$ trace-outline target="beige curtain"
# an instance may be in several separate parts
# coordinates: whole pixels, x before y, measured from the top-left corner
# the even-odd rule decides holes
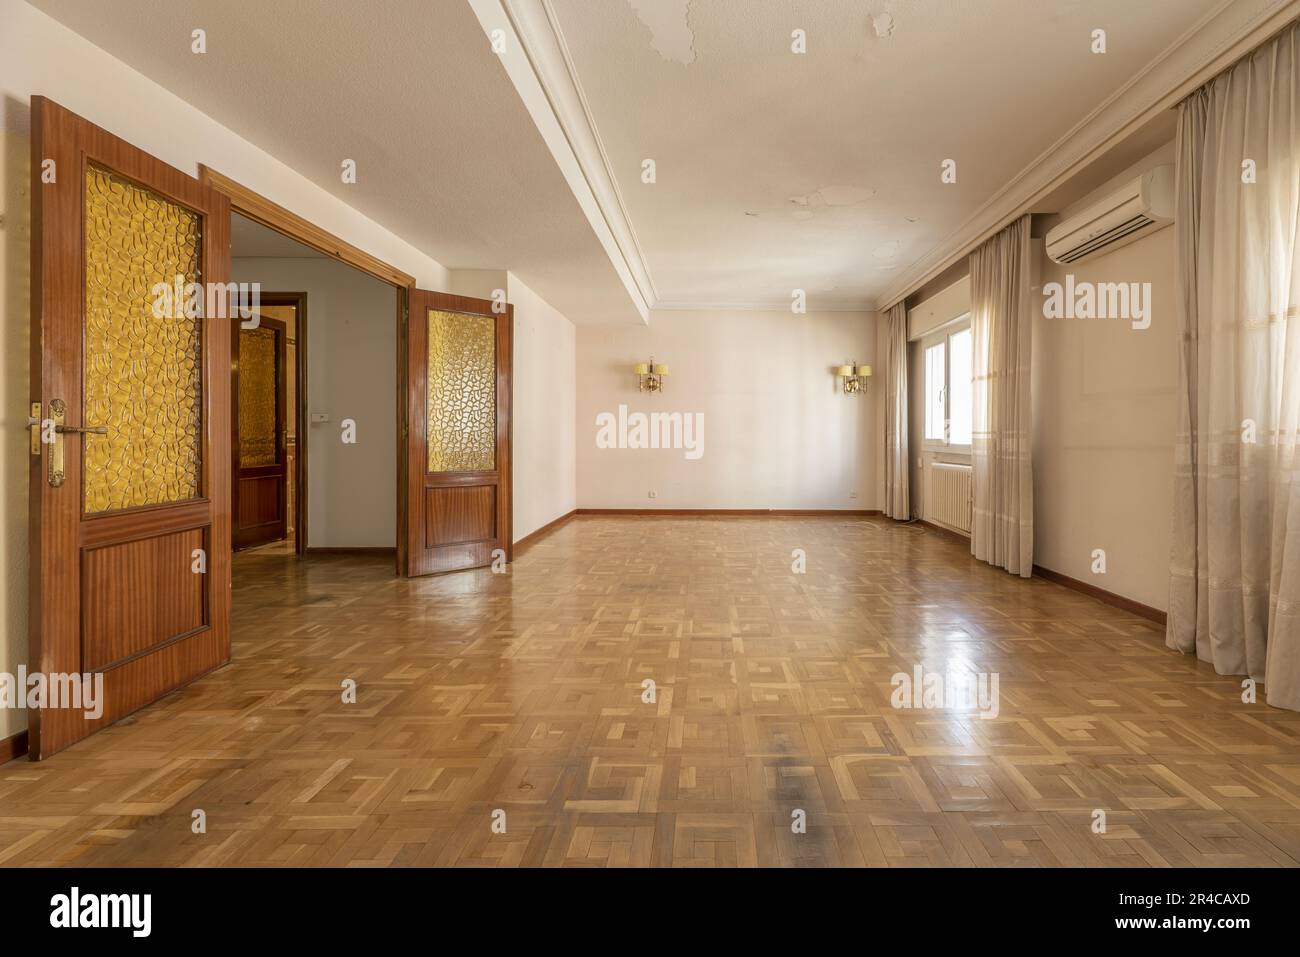
[[[905,304],[901,301],[886,312],[886,327],[887,341],[884,389],[886,393],[885,514],[898,520],[910,520],[909,475],[908,362],[907,317]]]
[[[1167,645],[1211,663],[1219,674],[1247,675],[1265,683],[1268,704],[1300,710],[1300,488],[1296,481],[1296,444],[1300,413],[1300,37],[1295,25],[1201,89],[1182,104],[1178,141],[1176,230],[1182,355],[1175,465],[1175,505]]]
[[[973,504],[971,550],[973,556],[1026,578],[1032,576],[1033,516],[1030,374],[1031,351],[1030,256],[1030,217],[1025,215],[978,248],[970,255],[971,321],[974,356],[972,458],[973,472]]]

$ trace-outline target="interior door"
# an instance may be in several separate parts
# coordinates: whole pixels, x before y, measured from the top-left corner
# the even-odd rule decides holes
[[[232,474],[234,478],[232,512],[234,549],[238,550],[287,538],[287,503],[288,451],[286,419],[286,381],[287,324],[262,316],[255,327],[245,329],[243,323],[232,322],[232,426]]]
[[[475,567],[491,563],[498,554],[508,562],[512,556],[511,491],[511,376],[512,306],[491,301],[411,289],[401,339],[405,347],[404,485],[399,494],[399,565],[411,576]]]
[[[32,406],[35,421],[30,469],[30,667],[48,675],[103,675],[103,694],[99,702],[62,700],[29,712],[29,751],[33,759],[44,758],[230,659],[230,347],[224,309],[205,316],[185,307],[196,300],[210,314],[205,283],[227,283],[229,272],[229,201],[221,194],[42,97],[32,97]],[[164,286],[183,294],[163,299]]]

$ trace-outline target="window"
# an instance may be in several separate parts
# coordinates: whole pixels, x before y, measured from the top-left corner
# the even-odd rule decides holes
[[[925,433],[926,440],[944,441],[945,436],[944,424],[945,414],[945,342],[942,341],[925,349],[926,416]]]
[[[948,417],[949,425],[949,445],[969,446],[971,442],[972,426],[972,410],[973,342],[971,330],[968,326],[948,337],[950,357]]]
[[[929,446],[967,448],[971,445],[973,392],[973,341],[969,321],[965,321],[939,334],[925,346],[925,442]]]

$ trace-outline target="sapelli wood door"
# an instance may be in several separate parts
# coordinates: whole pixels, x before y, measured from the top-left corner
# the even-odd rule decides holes
[[[234,477],[232,510],[233,540],[235,550],[284,539],[287,535],[288,498],[287,389],[287,325],[281,321],[260,316],[256,327],[245,328],[243,323],[232,322],[232,473]]]
[[[403,484],[399,496],[399,567],[412,576],[475,567],[512,557],[511,488],[511,404],[512,306],[502,303],[495,312],[493,301],[411,289],[401,339],[404,350]]]
[[[30,669],[53,675],[102,674],[103,696],[91,709],[50,701],[29,712],[29,755],[40,760],[230,660],[230,335],[221,296],[207,293],[230,278],[228,198],[43,97],[32,97],[32,272],[31,399],[38,424],[63,428],[43,435],[30,455]],[[189,314],[183,304],[195,290],[203,315]],[[181,296],[163,297],[167,284]]]

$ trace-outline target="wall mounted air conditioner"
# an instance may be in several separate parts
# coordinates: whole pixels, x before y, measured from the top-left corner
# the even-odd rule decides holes
[[[1149,170],[1051,229],[1046,236],[1046,254],[1056,263],[1070,264],[1107,252],[1147,236],[1174,221],[1174,166],[1164,165]]]

